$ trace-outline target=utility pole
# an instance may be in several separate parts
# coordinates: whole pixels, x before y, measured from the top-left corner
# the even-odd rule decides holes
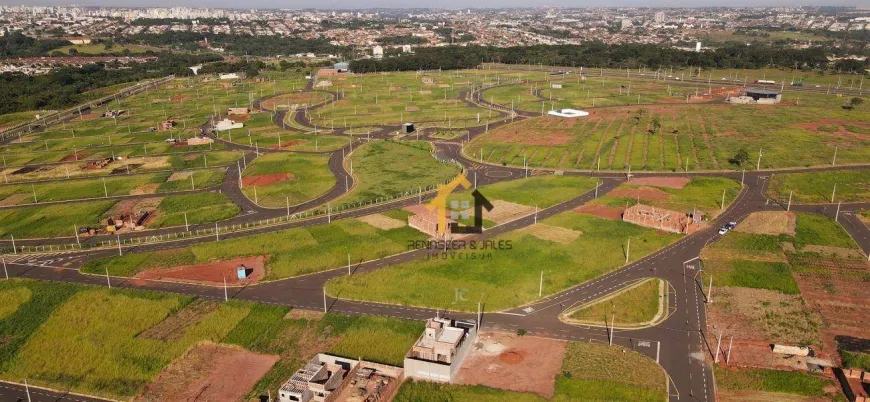
[[[117,240],[118,250],[119,256],[122,256],[122,249],[121,245],[120,236],[121,235],[117,234]]]
[[[108,270],[108,267],[105,268],[106,275],[107,285],[109,289],[111,289],[111,285],[110,278]]]
[[[187,213],[185,210],[184,214],[185,228],[186,231],[189,231],[189,227],[188,222]]]
[[[838,217],[841,205],[841,201],[838,201],[837,207],[835,215],[835,221],[838,221]]]
[[[836,160],[838,148],[838,146],[835,146],[835,149],[832,161],[832,166],[835,166],[836,164]]]
[[[611,320],[611,324],[609,334],[609,346],[613,346],[613,340],[615,321],[615,312],[612,312]]]
[[[793,189],[792,191],[791,189],[789,196],[788,204],[787,207],[787,211],[790,211],[790,206],[792,202]]]
[[[712,289],[713,275],[711,274],[708,288],[708,292],[707,303],[711,303],[712,301]]]
[[[627,265],[629,261],[630,247],[630,237],[627,241],[626,250],[625,264]]]
[[[77,244],[80,249],[81,247],[81,245],[77,229],[77,228],[74,224],[74,232]]]
[[[539,297],[543,296],[542,295],[542,293],[543,279],[544,271],[542,270],[541,272],[539,286]]]
[[[9,276],[5,259],[5,257],[0,257],[1,260],[2,258],[2,261],[5,277],[8,281],[9,277]]]
[[[725,197],[726,189],[723,189],[722,198],[721,206],[720,210],[724,210]]]
[[[219,231],[218,224],[219,223],[215,222],[215,231],[216,241],[219,241]]]
[[[720,332],[717,336],[717,345],[716,354],[714,358],[714,363],[718,363],[719,361],[719,357],[721,345],[721,341],[722,333]]]
[[[760,163],[762,155],[762,149],[760,148],[757,161],[757,165],[756,170],[760,170]]]
[[[730,356],[731,351],[733,344],[733,334],[730,338],[728,350],[726,356],[726,364],[730,364],[731,361]]]
[[[837,184],[836,182],[833,187],[832,195],[831,197],[831,201],[833,204],[835,196],[836,192]]]
[[[327,302],[325,290],[325,286],[323,289],[323,297],[324,309],[324,313],[328,312],[327,311]]]
[[[228,301],[228,294],[227,289],[226,276],[224,276],[223,279],[225,301]]]

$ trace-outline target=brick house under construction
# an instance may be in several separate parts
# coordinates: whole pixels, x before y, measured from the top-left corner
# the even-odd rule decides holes
[[[624,210],[622,217],[623,221],[672,233],[689,234],[699,229],[701,225],[700,215],[696,212],[694,215],[655,207],[638,203]]]

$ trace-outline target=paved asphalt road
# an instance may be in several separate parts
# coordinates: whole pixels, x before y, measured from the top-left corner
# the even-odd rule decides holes
[[[701,267],[697,261],[686,262],[698,257],[703,247],[719,239],[718,226],[726,221],[739,221],[752,211],[781,210],[787,207],[766,200],[763,192],[771,172],[748,172],[744,175],[733,173],[637,173],[635,177],[668,175],[675,176],[710,175],[727,176],[744,182],[745,186],[738,198],[722,213],[709,229],[685,237],[671,245],[609,274],[546,297],[528,306],[503,312],[484,312],[483,327],[514,331],[520,327],[535,335],[570,340],[607,343],[610,336],[605,328],[571,326],[560,321],[558,315],[562,309],[576,303],[595,299],[639,278],[656,277],[667,280],[671,284],[669,317],[662,323],[654,327],[637,330],[616,330],[612,336],[614,344],[640,351],[659,362],[669,374],[671,400],[715,400],[712,373],[704,360],[709,357],[714,335],[706,325],[704,285],[696,277]],[[326,297],[323,291],[326,280],[347,274],[347,267],[341,267],[329,271],[251,286],[228,288],[226,297],[230,298],[316,310],[354,314],[377,315],[421,320],[435,315],[435,310],[367,302],[358,302]],[[110,282],[113,287],[159,290],[219,299],[225,298],[224,288],[153,281],[139,281],[80,274],[77,270],[87,259],[114,254],[114,249],[50,254],[6,256],[9,276],[105,286]],[[464,158],[459,143],[435,141],[438,157],[455,160],[464,166],[469,177],[480,185],[519,178],[530,173],[520,169],[489,165]],[[238,187],[238,169],[230,165],[222,190],[247,212],[233,221],[242,222],[285,214],[285,210],[258,207],[244,197]],[[255,230],[247,234],[277,230],[283,228],[327,223],[327,219],[343,219],[387,210],[415,203],[417,198],[376,205],[365,210],[346,211],[335,215]],[[865,252],[870,252],[870,230],[851,213],[870,204],[841,204],[839,220]],[[353,275],[426,257],[430,250],[414,250],[375,261],[356,261],[351,268]],[[576,198],[538,212],[537,218],[542,219],[577,207],[593,199],[597,192],[591,191]],[[485,239],[535,224],[535,216],[527,216],[491,229],[474,238]],[[606,194],[625,180],[624,175],[568,172],[602,178],[597,194]],[[187,246],[194,243],[214,240],[198,238],[171,243],[160,243],[126,248],[125,253]],[[323,197],[298,206],[298,210],[319,205],[345,192],[342,179]],[[837,205],[792,205],[791,210],[817,212],[832,217]],[[330,169],[338,177],[345,175],[340,150],[331,153]],[[9,399],[0,391],[0,400],[14,400],[21,390],[8,384]],[[249,147],[229,145],[248,152],[245,158],[248,163],[253,156]],[[474,318],[473,314],[442,312],[451,316]],[[485,128],[470,129],[469,137],[481,135]],[[389,130],[378,131],[374,138],[383,138]],[[791,171],[843,169],[839,168],[795,169]],[[244,235],[237,233],[227,233],[222,239]],[[296,118],[299,124],[309,124],[306,120]],[[62,398],[53,400],[71,400],[71,396]]]

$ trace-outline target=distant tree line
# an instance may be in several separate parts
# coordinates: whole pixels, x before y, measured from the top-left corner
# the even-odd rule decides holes
[[[138,34],[124,40],[129,42],[194,51],[200,49],[198,43],[207,39],[211,46],[224,48],[227,52],[238,55],[260,56],[264,57],[280,55],[288,55],[300,53],[335,54],[340,54],[348,52],[350,48],[331,45],[327,39],[309,39],[294,37],[239,35],[168,31],[158,34]]]
[[[804,70],[825,69],[831,66],[827,58],[828,50],[824,47],[797,49],[764,45],[729,44],[712,51],[699,53],[651,44],[630,44],[608,45],[601,42],[590,42],[579,45],[543,45],[501,48],[477,46],[458,47],[454,46],[431,48],[417,48],[415,54],[386,58],[380,60],[366,59],[352,61],[350,66],[353,71],[362,73],[380,71],[404,71],[426,69],[452,69],[473,68],[485,62],[499,62],[511,64],[533,64],[614,68],[653,68],[688,67],[753,69],[767,67],[795,68]],[[839,64],[856,72],[859,66],[852,62]]]
[[[37,39],[26,36],[19,32],[11,32],[4,36],[0,36],[0,57],[24,57],[43,56],[47,52],[65,46],[72,45],[68,40],[48,39]]]
[[[86,101],[85,92],[107,86],[170,75],[187,76],[193,74],[187,67],[198,64],[211,63],[222,60],[221,56],[210,54],[194,55],[162,53],[156,60],[143,63],[129,65],[122,69],[120,65],[115,63],[100,64],[91,64],[80,67],[64,67],[45,75],[29,76],[19,73],[8,73],[0,74],[0,114],[31,110],[52,109],[62,109]],[[203,71],[215,72],[247,71],[247,65],[223,64],[205,64]]]

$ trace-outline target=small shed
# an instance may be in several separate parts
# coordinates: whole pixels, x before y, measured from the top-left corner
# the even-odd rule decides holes
[[[415,130],[414,124],[412,123],[404,123],[402,127],[403,127],[403,132],[407,134],[409,133],[413,133]]]
[[[778,91],[759,89],[748,89],[744,91],[745,95],[753,99],[755,102],[763,104],[772,104],[779,103],[782,98],[782,93]]]
[[[333,67],[335,71],[340,73],[343,72],[348,72],[349,70],[349,63],[347,62],[336,62]]]
[[[245,266],[240,264],[237,268],[237,278],[240,279],[245,279],[247,278],[249,274],[249,269]]]

